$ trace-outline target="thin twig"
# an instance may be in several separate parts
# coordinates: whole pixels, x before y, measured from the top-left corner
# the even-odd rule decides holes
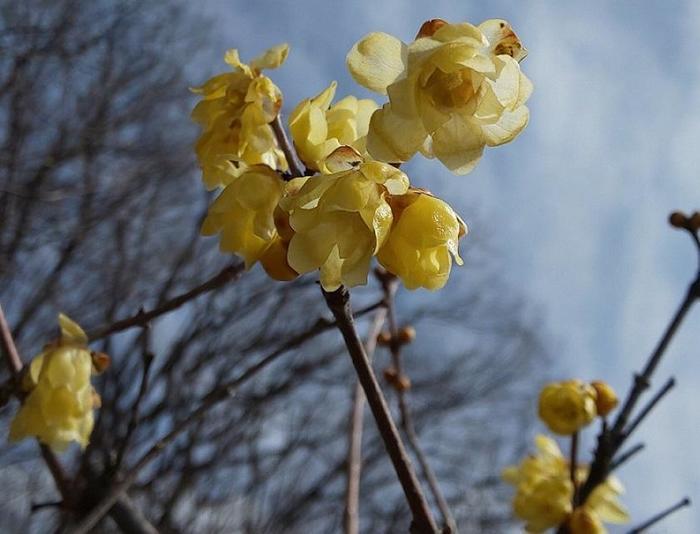
[[[609,467],[609,471],[612,472],[620,467],[645,448],[645,443],[639,443],[622,453],[617,457],[612,460]]]
[[[397,399],[401,418],[400,422],[408,443],[421,468],[421,472],[430,489],[436,504],[442,516],[444,525],[443,534],[457,533],[457,524],[450,510],[448,503],[441,490],[436,476],[420,444],[419,438],[415,428],[405,389],[401,387],[396,387]],[[382,270],[377,270],[375,274],[382,285],[387,303],[388,321],[391,341],[389,346],[392,358],[392,363],[397,374],[397,379],[402,380],[403,372],[398,326],[395,310],[395,295],[398,289],[398,280],[394,275]]]
[[[89,340],[94,341],[124,330],[145,325],[160,316],[178,308],[201,295],[219,288],[230,282],[238,279],[244,271],[244,263],[237,261],[223,269],[213,277],[201,284],[167,301],[150,311],[139,310],[135,315],[92,330],[87,333]]]
[[[619,439],[620,445],[630,436],[639,425],[649,414],[658,403],[675,385],[675,380],[672,376],[665,384],[644,407],[634,420],[626,427],[623,434]]]
[[[279,145],[285,156],[291,174],[290,179],[292,178],[304,176],[305,172],[305,169],[299,161],[297,157],[296,152],[293,148],[291,143],[288,138],[281,119],[281,115],[279,113],[271,125]]]
[[[142,333],[142,373],[141,380],[137,396],[132,406],[127,430],[118,450],[116,459],[110,471],[117,473],[121,467],[124,457],[130,443],[133,434],[137,426],[139,417],[139,409],[148,387],[149,374],[154,357],[150,345],[150,336],[151,332],[150,325],[146,325]]]
[[[686,497],[679,502],[665,510],[655,515],[648,520],[636,527],[630,530],[627,534],[639,534],[650,527],[669,516],[671,514],[691,504],[690,498]]]
[[[653,352],[649,357],[641,374],[635,375],[633,384],[611,429],[606,429],[599,434],[598,442],[588,476],[579,493],[577,503],[582,504],[599,484],[605,481],[610,471],[610,466],[613,458],[630,432],[626,427],[630,416],[637,404],[642,393],[649,387],[652,376],[667,348],[691,307],[700,297],[700,270],[691,283],[683,300]],[[645,418],[655,403],[643,414]]]
[[[386,449],[389,455],[400,482],[413,517],[411,531],[415,533],[437,533],[438,529],[431,513],[420,484],[391,415],[390,411],[358,334],[353,321],[350,304],[350,296],[347,288],[341,286],[338,290],[331,292],[322,291],[328,306],[336,319],[338,328],[342,335],[375,420]]]
[[[292,338],[253,365],[248,368],[236,378],[223,384],[215,386],[203,397],[198,408],[174,425],[172,429],[155,443],[129,470],[121,479],[85,517],[69,531],[69,534],[85,534],[104,517],[125,491],[129,489],[143,469],[163,451],[165,447],[169,444],[216,405],[234,395],[238,387],[274,361],[280,356],[290,350],[299,346],[311,338],[336,326],[336,322],[325,319],[319,319],[315,324],[305,331]],[[385,305],[383,300],[357,311],[358,317]]]
[[[359,534],[359,498],[362,458],[362,442],[365,398],[361,384],[357,381],[354,388],[353,399],[350,417],[350,425],[348,439],[347,473],[344,518],[344,534]],[[377,338],[382,329],[386,319],[386,308],[382,307],[376,313],[367,334],[364,348],[371,363],[376,348]]]
[[[14,378],[18,377],[21,372],[23,365],[15,344],[11,331],[6,319],[1,304],[0,306],[0,335],[2,339],[2,345],[6,360],[7,366]]]

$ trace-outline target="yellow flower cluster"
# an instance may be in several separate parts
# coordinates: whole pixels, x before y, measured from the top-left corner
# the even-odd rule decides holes
[[[371,33],[355,44],[347,57],[347,64],[355,80],[368,89],[388,96],[389,102],[372,116],[367,141],[368,152],[376,159],[395,163],[407,161],[419,150],[428,157],[436,157],[455,174],[465,174],[471,171],[480,159],[485,146],[497,146],[513,140],[527,125],[530,113],[524,104],[532,92],[532,84],[521,71],[518,62],[527,54],[507,21],[493,19],[476,26],[466,23],[450,24],[440,20],[430,21],[423,25],[416,39],[408,45],[386,33]]]
[[[617,398],[615,393],[609,385],[599,381],[587,384],[579,380],[570,380],[561,382],[549,384],[542,389],[539,399],[539,416],[553,433],[564,435],[571,435],[591,423],[596,416],[605,416],[617,405]]]
[[[330,172],[325,163],[325,159],[339,147],[348,146],[353,148],[362,155],[366,156],[365,142],[371,116],[378,106],[372,99],[358,99],[353,96],[347,96],[331,106],[338,85],[335,81],[330,86],[313,98],[302,101],[289,116],[289,126],[297,153],[308,169],[325,173]]]
[[[24,384],[28,394],[11,424],[9,437],[12,442],[33,436],[60,453],[73,441],[78,442],[83,449],[88,443],[94,422],[93,409],[99,406],[99,397],[90,383],[90,375],[94,371],[92,356],[87,347],[87,338],[81,328],[62,313],[59,317],[61,336],[59,341],[46,347],[44,351],[34,358],[25,377]]]
[[[624,489],[618,480],[612,476],[596,488],[581,506],[573,509],[573,483],[571,479],[569,463],[563,456],[555,441],[543,435],[538,435],[535,439],[537,454],[528,456],[517,466],[510,466],[503,470],[502,478],[517,489],[513,502],[513,508],[516,516],[526,523],[525,532],[538,533],[566,524],[573,534],[603,534],[607,532],[602,522],[621,523],[629,522],[629,516],[618,500]],[[587,478],[588,466],[579,466],[576,471],[576,482],[579,486]]]
[[[234,70],[215,76],[193,91],[201,95],[202,99],[193,110],[192,117],[204,129],[195,147],[205,184],[209,189],[228,184],[250,165],[264,164],[272,169],[286,171],[287,163],[270,124],[277,116],[282,105],[282,94],[278,87],[267,77],[261,74],[262,69],[276,69],[286,60],[289,46],[282,44],[270,49],[247,65],[241,61],[237,50],[231,49],[225,54],[225,60]]]
[[[527,125],[528,111],[524,104],[533,88],[517,63],[526,54],[514,32],[505,21],[491,20],[476,26],[434,20],[424,24],[415,41],[409,45],[383,33],[370,34],[355,45],[348,55],[348,66],[355,79],[370,89],[389,96],[389,101],[381,110],[373,100],[348,96],[335,103],[336,81],[314,97],[299,102],[289,118],[289,128],[297,154],[307,169],[304,176],[286,176],[289,151],[283,136],[269,124],[277,118],[283,98],[280,91],[261,71],[281,65],[288,52],[286,44],[271,49],[247,66],[232,49],[225,58],[235,71],[214,77],[196,91],[203,96],[192,115],[204,128],[196,149],[207,187],[224,187],[201,226],[203,235],[220,234],[220,250],[242,255],[248,268],[259,261],[271,277],[284,281],[318,269],[324,289],[366,284],[373,256],[409,288],[439,289],[447,283],[453,260],[462,265],[457,241],[468,232],[465,224],[447,203],[411,185],[398,166],[420,150],[429,157],[436,156],[454,172],[467,173],[477,162],[485,145],[498,145],[511,140]]]

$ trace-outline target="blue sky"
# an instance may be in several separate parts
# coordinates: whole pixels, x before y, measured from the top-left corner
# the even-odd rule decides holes
[[[343,60],[351,45],[367,32],[381,30],[409,41],[424,20],[436,18],[477,23],[488,18],[508,19],[530,52],[522,67],[535,84],[529,127],[514,143],[488,151],[478,168],[466,177],[452,176],[436,162],[415,160],[406,167],[416,185],[427,187],[450,202],[468,222],[474,235],[487,235],[500,256],[507,279],[543,312],[556,352],[555,375],[606,379],[623,393],[629,385],[632,370],[640,367],[681,299],[697,264],[690,239],[666,226],[667,213],[675,209],[690,211],[700,208],[700,3],[689,1],[603,2],[464,2],[435,0],[411,3],[394,0],[259,2],[212,0],[201,4],[216,20],[201,31],[214,32],[222,51],[212,56],[211,72],[222,70],[223,49],[237,46],[245,60],[284,40],[292,46],[288,63],[273,77],[285,94],[287,111],[302,98],[318,93],[333,79],[339,82],[338,94],[369,95],[350,79]],[[620,474],[628,490],[625,500],[636,519],[642,519],[687,494],[700,504],[700,406],[695,393],[700,387],[700,309],[692,311],[657,374],[656,386],[675,374],[679,385],[637,436],[647,442],[647,450]],[[652,532],[690,532],[700,521],[700,507],[676,515]],[[462,243],[463,257],[469,262],[469,241]]]

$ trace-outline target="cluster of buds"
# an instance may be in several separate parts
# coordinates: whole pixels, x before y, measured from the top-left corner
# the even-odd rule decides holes
[[[380,332],[377,338],[377,344],[381,346],[390,347],[393,349],[397,349],[404,345],[411,343],[415,340],[416,334],[414,327],[407,325],[398,329],[396,336],[387,330]],[[389,366],[383,370],[383,376],[387,383],[399,392],[408,391],[411,387],[411,381],[408,376],[400,372],[394,366]]]
[[[588,383],[576,379],[549,384],[544,387],[539,395],[538,412],[540,418],[552,432],[561,435],[570,435],[575,433],[592,422],[597,417],[605,417],[618,405],[618,399],[613,389],[603,381],[595,381]]]
[[[87,347],[87,338],[83,330],[65,315],[59,314],[61,335],[58,340],[46,346],[42,352],[33,359],[23,379],[22,387],[26,395],[19,410],[10,425],[10,441],[16,441],[29,437],[34,437],[58,452],[64,451],[71,442],[78,442],[83,449],[87,446],[94,423],[93,409],[100,407],[100,398],[91,384],[90,377],[103,371],[110,365],[109,357],[102,353],[90,351]]]
[[[294,108],[288,123],[295,149],[306,169],[304,177],[290,174],[292,151],[287,145],[278,118],[283,98],[280,90],[262,71],[279,67],[287,57],[288,45],[274,47],[247,65],[233,49],[225,56],[234,71],[217,75],[195,90],[202,98],[193,111],[193,118],[204,128],[196,149],[206,187],[221,189],[201,228],[204,235],[220,234],[220,250],[243,256],[247,269],[259,262],[273,279],[288,280],[318,269],[322,286],[326,291],[366,284],[373,257],[408,288],[440,289],[447,283],[453,260],[461,265],[457,242],[467,233],[467,226],[448,204],[424,189],[414,187],[398,166],[418,152],[436,158],[458,175],[473,170],[485,147],[512,141],[528,123],[529,112],[524,104],[533,88],[518,66],[526,52],[506,21],[490,20],[476,26],[435,20],[425,23],[410,45],[384,33],[370,33],[353,47],[347,57],[348,68],[357,82],[389,99],[382,107],[372,100],[347,96],[333,103],[337,87],[335,81],[313,98],[305,99]]]
[[[670,213],[669,220],[670,225],[676,228],[685,229],[692,232],[696,232],[700,231],[700,212],[697,211],[689,215],[679,211]]]

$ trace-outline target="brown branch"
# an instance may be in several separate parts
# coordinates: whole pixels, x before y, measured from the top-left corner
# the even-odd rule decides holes
[[[350,303],[350,296],[347,288],[341,286],[338,290],[331,292],[322,291],[326,302],[336,319],[338,328],[342,335],[383,441],[397,474],[413,517],[411,531],[415,533],[435,533],[439,532],[412,465],[391,415],[390,411],[353,322]]]
[[[399,332],[395,309],[395,295],[398,289],[398,279],[393,275],[383,270],[378,270],[374,272],[382,285],[387,303],[388,321],[390,333],[390,342],[389,346],[398,381],[395,387],[401,419],[401,425],[412,451],[421,467],[422,474],[430,489],[436,504],[442,516],[444,525],[443,534],[457,533],[457,525],[446,500],[440,488],[439,482],[420,444],[413,420],[413,416],[409,406],[405,387],[399,382],[404,378],[401,354],[401,343],[399,339]]]
[[[632,458],[634,456],[643,450],[645,447],[644,443],[639,443],[622,453],[617,457],[612,460],[610,464],[609,471],[612,472],[617,469]]]
[[[154,356],[151,350],[150,343],[150,325],[146,325],[142,333],[143,344],[142,357],[142,373],[141,380],[137,396],[132,406],[126,433],[120,445],[116,459],[111,469],[112,472],[118,472],[121,466],[133,434],[136,429],[139,418],[139,409],[147,391],[149,375]]]
[[[596,487],[605,481],[610,472],[613,459],[626,439],[641,421],[647,416],[657,403],[673,386],[673,380],[669,381],[632,423],[628,425],[628,421],[642,394],[649,388],[653,374],[692,305],[700,298],[700,267],[694,279],[690,284],[684,298],[654,350],[649,357],[641,373],[634,376],[633,384],[611,428],[604,427],[598,437],[598,442],[590,468],[588,476],[578,495],[577,504],[583,504]],[[700,252],[700,242],[695,231],[690,232]]]
[[[287,135],[282,123],[281,114],[278,114],[275,119],[271,124],[271,126],[277,139],[279,145],[285,156],[285,158],[288,164],[290,174],[289,179],[304,176],[306,170],[303,165],[299,160],[293,147]]]
[[[143,326],[160,316],[175,310],[191,300],[221,287],[230,282],[238,279],[244,271],[244,264],[237,261],[223,269],[210,279],[188,291],[169,300],[150,311],[141,310],[135,315],[95,329],[88,332],[88,338],[93,341],[106,337],[115,333],[135,327]]]
[[[359,496],[362,461],[362,441],[365,397],[359,380],[354,387],[353,400],[351,411],[348,441],[347,472],[344,518],[344,534],[359,534]],[[371,363],[376,347],[377,339],[386,319],[386,308],[384,307],[378,310],[369,329],[365,345],[365,351]]]
[[[579,433],[575,431],[571,436],[570,459],[570,463],[569,467],[570,471],[570,477],[573,489],[572,502],[573,506],[576,506],[577,501],[578,487],[577,473],[578,463],[578,455]]]
[[[215,386],[203,397],[198,408],[191,412],[188,416],[176,423],[172,429],[155,443],[130,469],[121,479],[85,517],[69,531],[69,534],[85,534],[103,518],[135,481],[142,469],[158,456],[169,444],[216,405],[231,397],[242,384],[262,370],[284,353],[299,346],[308,340],[335,327],[336,322],[325,319],[319,319],[315,324],[305,331],[292,338],[253,365],[248,368],[236,378],[223,384]],[[364,308],[357,313],[357,318],[385,305],[383,300]]]

